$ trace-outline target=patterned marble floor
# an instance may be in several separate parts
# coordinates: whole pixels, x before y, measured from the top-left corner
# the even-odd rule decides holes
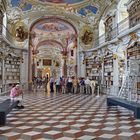
[[[108,109],[106,105],[106,96],[102,96],[97,98],[92,95],[84,95],[76,94],[78,95],[70,94],[46,94],[43,92],[36,93],[32,93],[24,95],[24,103],[25,109],[21,110],[13,109],[10,114],[8,114],[7,118],[7,122],[6,126],[0,126],[0,140],[52,140],[50,139],[57,140],[140,140],[140,120],[134,119],[132,112],[120,107],[113,107]]]

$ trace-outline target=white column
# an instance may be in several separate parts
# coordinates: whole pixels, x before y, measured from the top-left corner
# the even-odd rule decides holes
[[[79,38],[77,38],[77,49],[76,53],[77,57],[77,63],[76,61],[77,65],[77,77],[80,77],[80,69],[79,71],[80,68],[80,64],[79,66],[80,62],[80,50],[79,52],[80,48]]]
[[[102,71],[101,69],[102,73],[102,79],[101,83],[103,86],[104,82],[104,62],[102,62]]]
[[[35,76],[37,76],[37,58],[34,58],[35,68]]]
[[[26,88],[27,88],[28,82],[28,52],[23,52],[23,63],[21,63],[20,70],[20,80],[21,84],[25,84]]]
[[[117,58],[113,60],[113,84],[112,93],[113,95],[117,95],[117,94],[119,91],[119,70],[118,59]]]
[[[79,58],[80,56],[79,65],[79,77],[85,77],[86,75],[86,65],[87,64],[83,63],[84,59],[84,54],[82,53],[80,53]]]
[[[118,86],[119,84],[119,69],[118,60],[117,57],[114,61],[113,59],[113,84],[114,86]]]
[[[1,89],[5,91],[5,61],[3,57],[2,62],[2,83],[3,89]]]

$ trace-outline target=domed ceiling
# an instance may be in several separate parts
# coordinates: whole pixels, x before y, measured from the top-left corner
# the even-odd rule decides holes
[[[73,31],[75,30],[71,27],[72,26],[67,23],[59,19],[53,18],[46,18],[48,19],[44,19],[40,21],[36,24],[35,24],[33,28],[35,29],[36,27],[36,30],[41,30],[41,32],[47,32],[45,33],[55,32],[59,32],[67,30],[73,30]]]
[[[38,1],[42,2],[46,3],[45,2],[58,3],[59,4],[60,3],[73,4],[85,1],[83,0],[38,0]]]

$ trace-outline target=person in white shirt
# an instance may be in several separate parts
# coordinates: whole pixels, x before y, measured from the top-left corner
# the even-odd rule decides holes
[[[56,93],[60,93],[60,78],[58,77],[55,82],[56,89]]]
[[[96,93],[95,92],[96,81],[94,80],[92,80],[90,86],[91,84],[92,94]]]
[[[85,81],[86,90],[86,94],[90,94],[90,88],[91,82],[87,76],[87,79]]]

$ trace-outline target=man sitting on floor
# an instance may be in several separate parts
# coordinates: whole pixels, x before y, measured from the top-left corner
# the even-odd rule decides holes
[[[19,96],[23,94],[23,91],[21,89],[19,84],[18,84],[12,88],[10,92],[10,95],[11,101],[18,100],[19,100],[19,103],[16,108],[21,109],[25,108],[24,107],[21,103],[22,100]]]

